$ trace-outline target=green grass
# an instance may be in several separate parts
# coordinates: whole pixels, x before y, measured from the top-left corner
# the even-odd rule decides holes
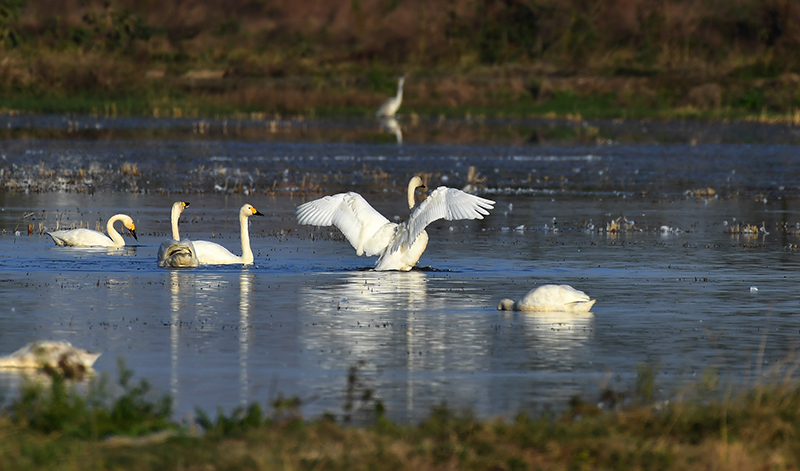
[[[49,114],[78,114],[105,117],[132,116],[183,117],[258,117],[269,119],[275,116],[288,117],[325,118],[344,116],[371,118],[377,106],[373,90],[349,90],[334,86],[324,85],[314,93],[306,93],[301,85],[287,89],[298,97],[287,104],[268,98],[279,93],[265,93],[263,102],[253,101],[242,103],[239,99],[235,88],[218,90],[213,93],[190,89],[179,89],[166,84],[161,84],[117,95],[80,93],[72,95],[45,95],[19,92],[0,97],[0,112],[44,113]],[[435,117],[465,118],[496,117],[509,118],[540,117],[578,119],[594,118],[613,119],[664,119],[749,120],[765,122],[788,122],[800,124],[800,115],[795,108],[780,110],[767,106],[767,98],[764,90],[751,86],[743,89],[739,95],[732,96],[724,106],[711,109],[703,109],[671,104],[674,100],[665,96],[649,104],[637,103],[636,98],[625,104],[610,93],[594,95],[579,95],[570,91],[554,91],[548,98],[535,100],[529,94],[516,97],[497,92],[481,100],[480,104],[443,105],[435,100],[421,100],[408,93],[399,114]]]
[[[311,420],[301,419],[298,400],[280,398],[264,409],[256,405],[226,413],[219,411],[214,419],[197,410],[195,425],[179,425],[169,419],[169,399],[152,397],[146,382],[132,383],[132,373],[120,364],[119,394],[111,395],[102,380],[94,380],[84,392],[56,377],[48,388],[30,383],[15,402],[0,416],[0,462],[4,469],[37,470],[135,469],[140,470],[188,469],[400,470],[471,469],[523,470],[528,469],[617,469],[701,470],[797,469],[800,452],[800,385],[786,381],[754,386],[735,394],[711,371],[694,388],[675,395],[669,403],[654,399],[656,372],[643,367],[630,391],[604,391],[604,409],[596,402],[573,397],[561,411],[519,415],[513,421],[477,419],[468,412],[453,411],[444,406],[437,407],[418,425],[400,425],[387,419],[381,404],[365,396],[358,383],[358,367],[353,367],[348,377],[348,403],[338,418],[330,414]],[[356,406],[370,418],[364,426],[350,426],[344,421]]]

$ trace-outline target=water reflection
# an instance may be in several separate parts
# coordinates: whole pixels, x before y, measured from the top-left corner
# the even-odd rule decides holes
[[[176,401],[178,397],[178,356],[180,321],[180,313],[185,310],[185,302],[184,297],[181,297],[181,278],[185,279],[193,276],[193,274],[176,270],[170,270],[169,274],[170,306],[171,317],[170,330],[170,354],[171,362],[170,389],[172,396]]]
[[[338,278],[329,283],[315,286],[304,286],[300,293],[305,308],[320,315],[352,313],[367,314],[387,314],[402,310],[409,311],[425,307],[427,295],[426,286],[428,276],[422,271],[398,272],[356,271],[351,273],[337,274]]]
[[[220,330],[218,322],[224,321],[225,301],[233,284],[222,275],[193,272],[182,270],[170,270],[168,275],[170,298],[170,355],[171,359],[170,388],[173,398],[177,401],[179,395],[181,349],[181,335],[188,337],[183,341],[196,340],[198,336],[215,332],[212,338],[206,340],[209,342],[225,342],[224,338],[216,333],[226,330],[227,326],[224,322]],[[250,316],[253,275],[246,271],[239,273],[238,319],[233,330],[237,330],[238,360],[239,403],[246,406],[249,401],[249,377],[248,370],[251,322]],[[214,360],[211,359],[209,367],[213,367]]]
[[[239,361],[240,373],[239,377],[240,389],[240,406],[246,406],[248,402],[248,367],[250,319],[251,293],[253,276],[246,271],[242,271],[239,277],[239,288],[240,292],[239,309]]]
[[[342,367],[343,361],[365,360],[371,363],[392,364],[394,368],[405,370],[404,377],[405,403],[407,411],[413,411],[415,392],[414,372],[425,368],[430,356],[421,357],[415,353],[424,350],[442,350],[444,343],[442,329],[430,329],[427,320],[420,318],[417,312],[432,308],[431,303],[438,304],[435,299],[428,299],[428,275],[422,271],[396,272],[359,271],[350,273],[336,274],[336,278],[327,283],[320,283],[302,287],[299,293],[303,310],[314,313],[314,325],[322,325],[329,328],[308,332],[302,339],[307,348],[332,353],[318,360],[323,368],[335,370]]]
[[[567,365],[571,364],[587,354],[584,350],[594,334],[594,321],[595,317],[593,313],[547,312],[532,312],[524,313],[520,312],[515,314],[519,322],[525,325],[526,344],[546,360],[546,365],[552,366]]]
[[[402,144],[403,140],[402,129],[397,120],[393,117],[386,117],[378,119],[383,130],[390,133],[395,135],[398,144]]]

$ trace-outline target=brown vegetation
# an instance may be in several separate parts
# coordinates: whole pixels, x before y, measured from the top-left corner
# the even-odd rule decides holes
[[[661,2],[642,0],[453,0],[448,2],[364,0],[322,2],[313,0],[149,1],[121,0],[0,0],[0,30],[4,50],[0,62],[0,96],[23,95],[54,98],[75,95],[108,97],[133,96],[146,100],[150,109],[189,95],[205,103],[233,105],[270,112],[297,113],[311,108],[362,108],[376,106],[394,87],[393,77],[407,71],[414,79],[407,82],[406,106],[421,109],[463,107],[502,107],[521,102],[544,104],[558,97],[606,97],[613,106],[629,108],[685,107],[698,110],[733,109],[790,113],[800,105],[800,63],[795,52],[800,48],[800,3],[784,0],[672,0]]]

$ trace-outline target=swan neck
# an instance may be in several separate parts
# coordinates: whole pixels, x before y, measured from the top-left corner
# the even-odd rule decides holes
[[[173,240],[178,241],[180,240],[178,223],[181,212],[179,207],[176,205],[172,207],[171,216],[171,220],[172,236]]]
[[[121,215],[115,215],[108,220],[106,228],[107,229],[107,233],[111,240],[118,246],[122,246],[125,244],[124,240],[120,234],[115,230],[114,225],[115,222],[120,221],[125,217]]]
[[[416,186],[412,181],[410,184],[409,182],[408,193],[408,202],[409,208],[410,210],[414,208],[416,203],[415,198],[415,194]]]
[[[253,253],[251,248],[249,235],[248,224],[248,217],[244,214],[240,214],[240,232],[242,251],[242,263],[252,263],[254,259]]]

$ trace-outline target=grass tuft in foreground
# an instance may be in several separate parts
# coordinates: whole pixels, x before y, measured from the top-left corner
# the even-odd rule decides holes
[[[56,377],[49,389],[31,385],[0,418],[0,462],[5,469],[126,469],[149,470],[180,469],[252,469],[397,470],[472,469],[520,470],[531,469],[605,469],[708,470],[797,469],[800,456],[800,384],[786,380],[753,387],[735,395],[721,385],[712,371],[683,399],[660,403],[653,398],[656,374],[643,367],[634,386],[626,393],[606,391],[598,402],[573,398],[565,411],[518,415],[514,420],[479,420],[467,412],[457,412],[442,406],[435,408],[427,419],[417,425],[398,425],[384,417],[381,403],[364,401],[365,388],[353,396],[354,404],[374,404],[371,421],[365,426],[345,426],[330,414],[309,422],[301,419],[298,400],[276,399],[266,411],[256,404],[227,414],[220,410],[214,419],[198,410],[197,423],[205,432],[197,435],[169,420],[169,399],[149,401],[147,383],[131,384],[131,374],[121,363],[119,384],[123,393],[111,401],[102,382],[92,384],[83,394]],[[142,435],[141,439],[122,441],[105,438],[115,434]],[[353,367],[348,381],[350,390],[358,389],[357,367]],[[341,422],[351,412],[343,411]],[[167,430],[173,433],[149,433]]]
[[[120,359],[118,384],[122,393],[111,401],[105,376],[89,381],[86,394],[80,394],[62,375],[51,371],[49,384],[32,380],[25,385],[20,396],[10,407],[10,417],[13,423],[21,428],[45,434],[57,433],[69,438],[98,440],[113,435],[141,435],[176,426],[170,422],[171,410],[171,398],[166,396],[155,402],[149,398],[151,387],[145,379],[136,384],[132,383],[133,372],[126,368],[124,362]]]

